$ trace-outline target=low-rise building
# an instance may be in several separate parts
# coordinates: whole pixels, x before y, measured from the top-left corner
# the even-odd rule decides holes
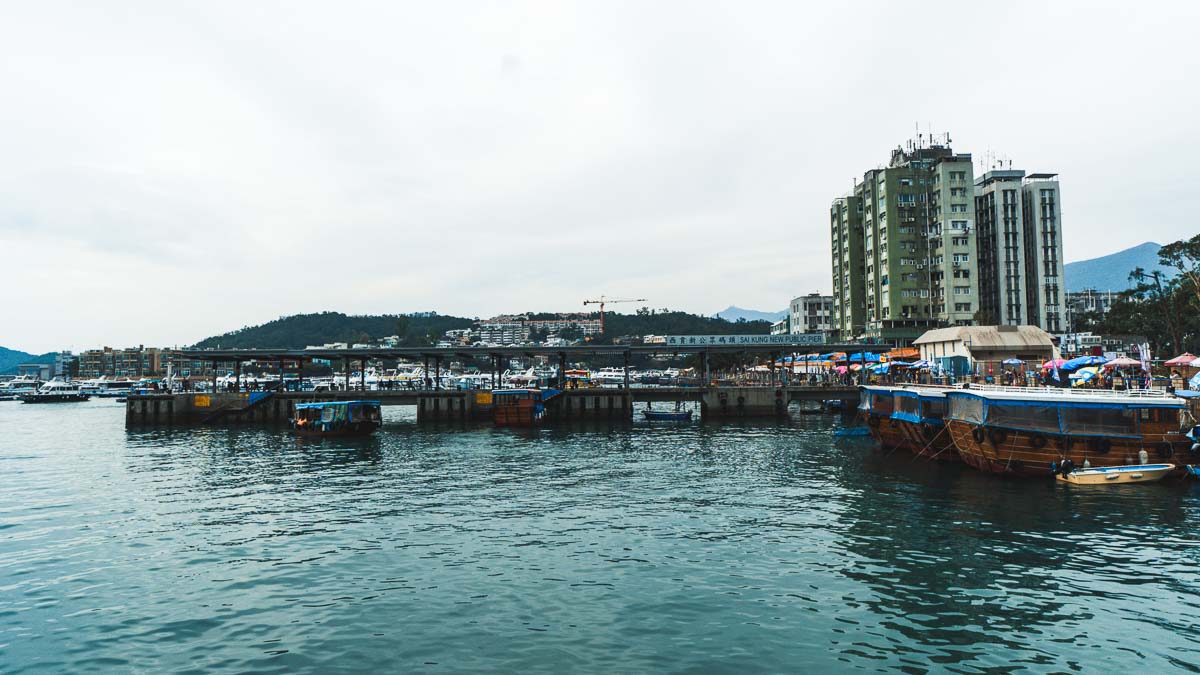
[[[786,317],[785,319],[781,319],[772,323],[770,329],[770,335],[783,335],[789,333],[789,321]]]
[[[1027,364],[1038,364],[1059,356],[1059,350],[1052,335],[1036,326],[1024,325],[1018,326],[1003,325],[999,326],[959,326],[929,330],[914,341],[914,346],[919,349],[921,358],[939,364],[943,359],[964,358],[971,368],[977,372],[996,371],[1005,359],[1019,359]]]
[[[834,299],[832,295],[823,295],[819,293],[811,293],[793,299],[790,304],[788,332],[793,334],[830,333],[833,329],[833,305]]]

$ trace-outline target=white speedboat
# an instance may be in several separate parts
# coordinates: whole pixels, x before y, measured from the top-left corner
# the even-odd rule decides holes
[[[1103,484],[1144,483],[1162,480],[1175,469],[1175,464],[1147,464],[1143,465],[1114,466],[1078,469],[1056,475],[1058,480],[1067,483],[1092,485]]]
[[[80,391],[79,385],[57,379],[48,382],[34,392],[21,395],[22,403],[51,403],[88,401],[89,395]]]
[[[24,374],[15,378],[0,383],[0,396],[9,397],[18,397],[22,395],[35,392],[43,383],[37,379]]]

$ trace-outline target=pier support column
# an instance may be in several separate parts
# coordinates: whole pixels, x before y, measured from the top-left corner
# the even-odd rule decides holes
[[[434,385],[436,390],[441,391],[441,365],[442,359],[440,355],[435,358],[435,372]]]
[[[348,357],[343,359],[344,371],[344,386],[347,393],[350,389],[350,361]]]
[[[630,354],[628,350],[626,350],[623,355],[624,359],[624,389],[628,392],[630,385],[629,369],[630,363]]]
[[[565,389],[566,353],[561,351],[559,354],[559,389]]]
[[[360,389],[365,392],[366,390],[365,374],[366,364],[366,358],[360,360]]]

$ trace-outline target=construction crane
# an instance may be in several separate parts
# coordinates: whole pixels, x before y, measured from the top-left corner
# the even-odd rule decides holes
[[[599,305],[600,323],[601,334],[605,334],[605,326],[604,321],[606,304],[610,304],[634,302],[646,302],[646,299],[631,299],[609,298],[602,294],[598,299],[583,301],[584,306],[591,305]]]

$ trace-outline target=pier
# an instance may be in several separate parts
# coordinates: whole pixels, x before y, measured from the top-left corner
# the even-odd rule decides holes
[[[381,390],[377,391],[169,393],[132,395],[126,399],[126,427],[186,425],[286,424],[297,403],[305,402],[367,399],[378,400],[385,406],[405,405],[417,407],[417,422],[482,421],[491,419],[491,392],[486,390]],[[639,404],[682,401],[699,404],[701,419],[785,416],[791,402],[840,401],[852,406],[858,401],[858,388],[850,386],[801,386],[780,387],[759,386],[739,387],[679,387],[589,388],[565,390],[547,401],[547,420],[552,421],[595,419],[630,420]]]
[[[274,364],[282,374],[285,363],[302,363],[318,360],[345,365],[343,391],[216,391],[216,375],[210,392],[154,393],[129,396],[126,402],[126,426],[233,424],[253,423],[285,424],[298,402],[365,399],[378,400],[385,406],[404,405],[417,407],[417,422],[469,421],[491,419],[491,390],[482,389],[449,390],[440,388],[443,363],[455,358],[490,364],[493,383],[499,388],[501,365],[509,358],[543,356],[558,361],[561,392],[546,400],[547,420],[603,419],[630,420],[638,404],[661,402],[690,402],[698,405],[701,419],[783,416],[792,402],[858,401],[858,390],[854,386],[793,382],[786,368],[770,375],[771,386],[713,386],[709,365],[711,354],[733,354],[767,356],[773,365],[778,357],[795,352],[845,352],[849,355],[882,348],[886,345],[809,343],[801,344],[702,344],[588,345],[555,348],[531,346],[464,348],[273,349],[193,350],[183,352],[184,358],[231,365],[239,384],[243,363]],[[629,381],[630,359],[635,355],[697,355],[702,386],[636,386]],[[365,363],[380,360],[407,359],[427,364],[433,388],[366,390]],[[614,354],[622,358],[626,381],[619,387],[561,388],[568,363]],[[353,388],[349,371],[355,362],[359,365],[358,389]]]

